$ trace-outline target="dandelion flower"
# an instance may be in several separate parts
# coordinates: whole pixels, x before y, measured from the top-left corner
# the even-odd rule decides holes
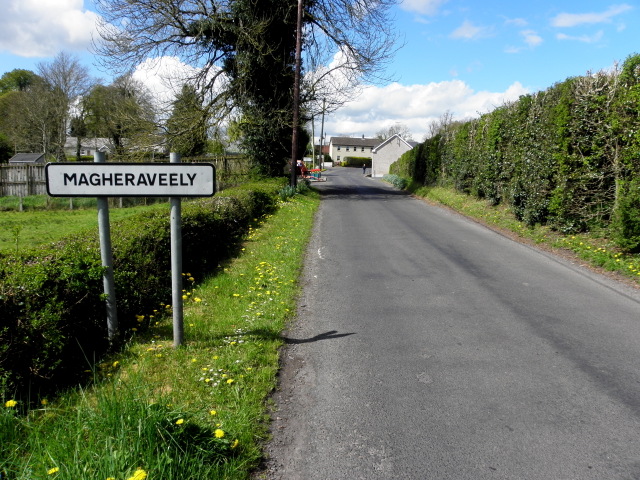
[[[117,368],[119,364],[119,361],[114,361],[116,362],[113,362],[112,366],[114,367],[112,368]]]
[[[217,413],[217,411],[215,410],[211,410],[209,411],[210,415],[215,416]]]
[[[41,405],[45,406],[48,405],[48,400],[46,399],[42,399],[41,401]]]
[[[223,438],[225,436],[225,432],[224,431],[220,429],[216,429],[214,432],[215,437],[218,438]]]
[[[47,472],[48,475],[52,475],[58,472],[59,470],[58,466],[53,468],[49,469]]]
[[[235,439],[233,443],[231,445],[231,449],[235,449],[239,444],[239,440],[237,439]]]
[[[195,302],[199,302],[203,301],[198,297],[195,297],[194,300]]]
[[[184,423],[184,419],[182,418],[181,418],[177,420],[176,423],[178,425],[180,425]]]
[[[12,408],[16,406],[17,405],[17,401],[15,400],[10,400],[5,403],[5,407],[10,408]]]
[[[234,383],[234,379],[229,379],[225,382],[228,384],[230,384]]]
[[[127,480],[145,480],[147,476],[147,474],[143,469],[139,468],[134,472],[133,476],[129,477]]]

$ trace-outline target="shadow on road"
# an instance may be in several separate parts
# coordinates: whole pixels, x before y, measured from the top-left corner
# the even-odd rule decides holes
[[[260,329],[256,329],[241,333],[231,336],[242,337],[251,336],[269,340],[279,339],[283,340],[285,344],[299,344],[310,343],[325,340],[332,340],[352,335],[355,335],[355,332],[347,333],[339,333],[335,330],[330,331],[316,335],[312,337],[304,339],[296,339],[287,337],[280,334],[279,332],[264,328]],[[230,335],[226,335],[219,338],[228,338]]]

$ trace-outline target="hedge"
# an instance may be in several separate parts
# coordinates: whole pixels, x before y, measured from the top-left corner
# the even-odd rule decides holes
[[[109,351],[99,245],[97,231],[87,233],[24,253],[0,255],[0,397],[20,398],[26,401],[90,379],[87,371]],[[170,213],[167,205],[159,205],[133,217],[111,224],[119,328],[124,336],[134,328],[143,329],[147,325],[138,323],[136,315],[148,315],[163,302],[171,302]],[[199,278],[215,271],[221,261],[233,254],[252,221],[275,208],[279,192],[287,180],[273,180],[231,189],[210,198],[182,202],[183,270]]]
[[[443,122],[435,135],[401,157],[390,169],[390,173],[409,178],[422,185],[446,184],[495,204],[504,203],[511,207],[517,218],[529,224],[547,224],[565,233],[605,228],[621,248],[630,251],[640,251],[640,222],[635,220],[640,209],[640,195],[637,190],[640,176],[640,55],[631,55],[619,70],[593,74],[568,79],[546,90],[522,97],[476,119],[463,122]]]

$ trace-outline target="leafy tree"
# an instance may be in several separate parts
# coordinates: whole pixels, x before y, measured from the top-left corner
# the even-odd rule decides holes
[[[19,69],[15,69],[0,76],[0,96],[11,91],[25,91],[35,82],[37,75],[33,72],[29,70]]]
[[[203,98],[192,85],[185,84],[173,103],[172,113],[167,122],[167,134],[170,151],[179,153],[183,156],[196,156],[205,153],[207,146],[207,138],[208,116],[207,110],[203,106]]]
[[[88,133],[95,137],[105,137],[110,139],[116,157],[122,157],[133,152],[141,152],[152,147],[157,140],[154,136],[155,132],[155,115],[150,95],[147,89],[130,74],[126,74],[115,79],[110,86],[96,85],[83,100],[83,108],[85,112],[85,121]]]
[[[16,90],[8,92],[0,97],[0,129],[5,135],[13,146],[14,152],[36,152],[48,154],[52,153],[55,140],[58,134],[59,125],[55,120],[52,97],[52,92],[49,86],[42,78],[35,76],[31,84],[24,90]]]
[[[261,171],[269,175],[281,174],[291,143],[292,123],[291,119],[296,37],[296,2],[292,0],[243,0],[188,2],[181,0],[97,0],[104,22],[99,30],[103,41],[99,50],[111,64],[130,68],[148,57],[172,55],[199,69],[193,83],[202,91],[214,118],[225,121],[234,109],[239,110],[237,117],[242,118],[243,146]],[[311,114],[323,97],[330,97],[325,112],[336,107],[363,79],[374,80],[379,77],[384,63],[392,53],[393,40],[388,13],[395,0],[352,1],[348,0],[305,0],[303,21],[305,25],[304,49],[307,74],[303,83],[302,110]]]

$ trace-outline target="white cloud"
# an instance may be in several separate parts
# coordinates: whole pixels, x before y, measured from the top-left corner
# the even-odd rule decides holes
[[[400,6],[402,9],[413,12],[426,15],[435,15],[440,7],[449,0],[403,0]]]
[[[462,25],[452,32],[450,36],[455,39],[459,38],[473,40],[471,39],[483,38],[491,36],[494,33],[490,27],[478,26],[474,25],[471,21],[465,20]]]
[[[475,91],[461,80],[437,82],[433,82],[425,85],[405,85],[393,83],[384,87],[371,86],[364,89],[361,95],[355,100],[329,116],[325,121],[325,130],[328,136],[373,136],[377,131],[397,123],[407,124],[415,140],[421,140],[427,132],[431,122],[436,121],[446,112],[451,112],[456,120],[468,119],[490,111],[508,102],[514,101],[530,91],[517,81],[504,92]]]
[[[561,40],[578,41],[584,43],[590,44],[599,42],[604,36],[604,32],[601,30],[592,35],[571,36],[561,33],[556,35],[557,40]]]
[[[606,11],[598,13],[595,12],[578,14],[564,13],[559,14],[551,20],[551,25],[555,27],[573,27],[585,24],[610,23],[613,17],[621,14],[633,9],[632,5],[624,4],[619,5],[614,5],[610,7]]]
[[[196,69],[184,63],[176,57],[165,56],[157,58],[149,58],[137,66],[133,74],[134,79],[138,80],[146,86],[157,101],[162,104],[166,104],[172,102],[178,92],[179,93],[186,80],[194,75]]]
[[[91,44],[92,36],[96,30],[96,23],[99,16],[94,12],[86,10],[83,6],[83,0],[4,0],[2,12],[0,19],[0,50],[5,52],[24,57],[50,57],[63,50],[70,51],[86,51]]]
[[[528,24],[527,20],[520,18],[513,18],[511,19],[506,19],[505,22],[506,25],[513,25],[519,27],[523,27],[528,25]]]
[[[528,46],[532,48],[540,45],[543,41],[542,37],[538,35],[536,31],[530,30],[525,30],[519,33],[523,36],[525,42]]]

